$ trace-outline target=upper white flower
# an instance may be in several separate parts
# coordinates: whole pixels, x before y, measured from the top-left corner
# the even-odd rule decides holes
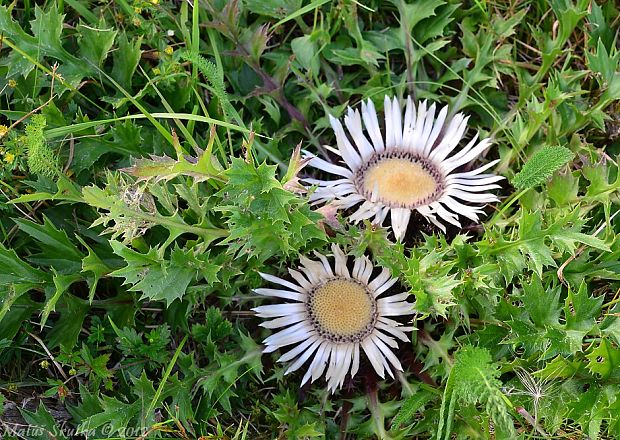
[[[459,112],[447,122],[448,107],[443,107],[436,116],[436,103],[429,106],[425,100],[416,108],[411,98],[407,99],[404,119],[397,99],[386,96],[384,102],[385,124],[385,136],[383,136],[373,102],[369,100],[361,105],[361,113],[349,107],[344,121],[348,131],[348,136],[339,120],[330,115],[330,121],[335,133],[338,149],[329,149],[342,158],[344,167],[313,156],[309,165],[340,177],[334,180],[305,179],[307,183],[319,186],[309,198],[314,203],[334,202],[341,210],[362,204],[349,218],[355,222],[374,217],[374,222],[381,225],[391,213],[391,225],[397,240],[401,240],[405,235],[411,214],[414,209],[445,232],[444,221],[460,227],[459,215],[478,222],[484,204],[498,201],[497,197],[487,191],[501,187],[495,183],[504,177],[482,173],[496,164],[498,159],[471,171],[453,172],[458,168],[478,158],[491,144],[491,139],[478,140],[478,133],[463,148],[457,148],[465,133],[469,117]]]

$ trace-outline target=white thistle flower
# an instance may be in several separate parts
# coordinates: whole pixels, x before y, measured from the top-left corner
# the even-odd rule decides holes
[[[487,191],[501,187],[496,183],[504,177],[482,173],[495,165],[498,159],[471,171],[453,172],[458,168],[474,160],[492,144],[488,138],[478,142],[478,134],[461,149],[457,148],[465,133],[469,117],[459,113],[447,122],[448,106],[443,107],[436,116],[436,103],[429,106],[425,100],[416,108],[409,96],[403,117],[398,99],[386,96],[384,105],[385,121],[385,137],[381,132],[374,104],[370,99],[361,105],[361,113],[349,107],[344,119],[348,136],[339,120],[330,115],[330,121],[335,133],[338,149],[329,149],[343,158],[344,166],[337,165],[313,156],[309,165],[340,177],[334,180],[305,179],[307,183],[319,186],[310,197],[311,203],[335,202],[341,210],[362,204],[349,218],[354,222],[374,217],[374,223],[381,225],[389,213],[396,240],[403,240],[413,210],[417,211],[445,232],[444,221],[460,228],[459,215],[478,222],[484,204],[498,201],[497,197]]]
[[[367,256],[356,258],[351,273],[347,267],[347,258],[339,247],[332,245],[335,262],[334,268],[323,254],[315,253],[319,262],[301,256],[300,270],[288,269],[295,283],[267,274],[260,274],[266,280],[284,287],[280,289],[260,288],[255,290],[256,294],[294,301],[253,308],[259,317],[270,319],[260,325],[270,329],[286,327],[265,339],[265,352],[272,352],[282,347],[296,345],[279,358],[280,362],[292,361],[285,374],[296,371],[311,359],[309,366],[302,380],[302,385],[309,380],[313,382],[325,373],[329,391],[333,392],[342,386],[348,371],[353,378],[359,369],[361,348],[379,376],[384,379],[386,371],[392,378],[392,368],[402,371],[402,366],[392,351],[398,346],[395,338],[408,342],[405,331],[411,331],[413,327],[405,327],[390,317],[414,314],[413,304],[406,301],[409,296],[408,292],[381,297],[397,281],[386,268],[371,280],[374,268]]]

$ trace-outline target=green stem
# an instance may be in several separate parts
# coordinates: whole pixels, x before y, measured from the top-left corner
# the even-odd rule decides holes
[[[507,201],[503,206],[501,210],[487,223],[487,226],[490,227],[496,224],[499,219],[500,219],[510,206],[511,206],[525,194],[530,188],[522,189],[517,195],[513,194],[512,198]]]
[[[377,389],[375,388],[368,393],[369,403],[369,408],[371,412],[371,416],[375,427],[375,433],[379,439],[384,440],[393,440],[386,431],[384,426],[385,422],[383,412],[379,406]]]

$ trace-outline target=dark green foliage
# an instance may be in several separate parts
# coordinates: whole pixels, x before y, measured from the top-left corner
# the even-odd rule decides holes
[[[0,12],[0,417],[42,429],[23,438],[110,438],[361,438],[620,438],[620,247],[618,215],[620,200],[620,80],[617,29],[620,15],[615,1],[463,2],[449,0],[393,1],[207,0],[198,2],[65,0],[42,2],[3,2]],[[370,98],[381,112],[384,94],[448,104],[450,117],[461,110],[470,116],[466,137],[491,137],[494,142],[479,163],[501,159],[492,171],[508,178],[478,224],[462,219],[463,229],[450,228],[443,234],[415,214],[404,243],[391,243],[387,229],[366,223],[348,224],[349,210],[324,219],[297,185],[299,179],[326,176],[306,167],[297,147],[339,161],[325,146],[336,146],[327,115],[342,116],[348,106]],[[260,342],[269,334],[249,310],[261,302],[251,290],[264,285],[258,271],[287,277],[287,269],[315,251],[329,254],[329,244],[338,243],[353,255],[366,255],[401,280],[393,289],[408,291],[417,311],[410,343],[401,343],[397,354],[405,370],[394,379],[377,380],[364,359],[359,374],[334,396],[326,393],[323,378],[299,390],[302,373],[287,375],[276,354],[263,354]]]
[[[304,248],[310,240],[325,238],[322,232],[317,226],[317,222],[322,216],[310,210],[308,205],[289,191],[284,189],[281,184],[275,177],[275,167],[264,163],[257,166],[238,158],[232,158],[232,165],[226,173],[228,181],[219,194],[225,203],[217,209],[225,212],[230,233],[223,243],[228,243],[230,251],[250,257],[255,256],[261,262],[275,255],[286,255],[298,252]]]

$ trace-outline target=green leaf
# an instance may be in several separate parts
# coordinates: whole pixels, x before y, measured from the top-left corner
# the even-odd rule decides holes
[[[98,282],[102,277],[110,273],[112,270],[109,266],[105,264],[87,243],[80,237],[76,235],[76,237],[80,242],[88,251],[88,255],[82,259],[82,273],[87,272],[92,272],[92,279],[89,279],[89,302],[92,303]]]
[[[424,316],[429,314],[442,316],[446,317],[449,308],[456,304],[454,293],[455,289],[464,283],[456,274],[450,274],[456,261],[450,261],[449,254],[453,251],[444,239],[436,246],[435,241],[429,240],[423,249],[413,249],[411,255],[407,260],[407,266],[404,273],[405,280],[411,287],[410,291],[415,295],[416,301],[415,306],[417,311]]]
[[[64,15],[59,15],[57,3],[52,3],[45,13],[37,4],[34,9],[35,19],[31,21],[31,29],[34,36],[25,32],[18,23],[12,19],[10,10],[4,6],[0,6],[0,27],[3,31],[3,35],[14,42],[19,49],[26,57],[17,51],[12,51],[9,57],[9,76],[21,75],[26,76],[35,66],[31,60],[37,61],[42,57],[50,57],[61,62],[58,71],[67,82],[73,86],[77,86],[83,77],[90,74],[90,68],[78,58],[72,55],[63,48],[61,39]]]
[[[124,242],[128,242],[141,235],[149,228],[159,225],[167,229],[170,235],[168,239],[168,244],[184,233],[191,233],[199,236],[208,243],[216,239],[227,235],[227,231],[214,227],[209,224],[196,226],[187,224],[178,212],[168,215],[159,214],[153,196],[144,188],[126,181],[127,176],[123,177],[119,174],[108,173],[107,177],[108,181],[104,190],[94,185],[82,189],[84,202],[95,208],[107,211],[107,213],[101,213],[98,219],[92,225],[111,225],[103,232],[112,233],[112,238],[123,236]]]
[[[287,255],[293,252],[299,252],[311,239],[324,239],[324,232],[316,225],[321,216],[311,210],[306,203],[284,188],[275,176],[275,167],[264,164],[257,166],[238,158],[233,158],[231,166],[225,173],[229,180],[218,194],[223,198],[224,204],[215,209],[226,212],[230,234],[222,243],[228,243],[230,252],[256,257],[261,261],[277,254]]]
[[[137,415],[139,407],[134,404],[124,403],[112,397],[104,396],[100,400],[100,404],[102,408],[102,412],[90,416],[81,422],[77,429],[78,433],[84,433],[106,425],[106,434],[112,435],[122,429],[127,427],[131,419]]]
[[[81,275],[77,274],[63,275],[59,274],[54,271],[53,281],[55,288],[52,295],[47,301],[42,311],[40,326],[43,328],[51,312],[56,310],[55,309],[56,304],[61,297],[68,289],[70,285],[79,280],[81,280]],[[47,289],[47,292],[51,292],[51,289]]]
[[[498,365],[494,363],[488,350],[471,346],[464,346],[456,353],[453,366],[445,390],[441,410],[441,416],[438,428],[437,438],[450,439],[451,429],[457,400],[470,404],[475,404],[479,402],[485,404],[485,413],[491,415],[495,423],[499,425],[510,433],[515,434],[513,421],[508,412],[507,398],[503,395],[500,389],[503,383],[499,380],[500,372]],[[441,437],[445,430],[445,436]]]
[[[592,373],[599,374],[603,379],[607,379],[614,373],[618,374],[618,370],[620,367],[620,349],[614,347],[608,339],[604,338],[599,342],[597,347],[590,353],[585,356],[589,359],[588,368]]]
[[[5,286],[16,283],[22,283],[34,286],[48,282],[51,277],[46,273],[38,269],[33,267],[19,258],[14,250],[5,248],[0,242],[0,266],[2,269],[0,272],[0,286]]]
[[[19,229],[33,238],[41,244],[42,253],[31,257],[30,260],[41,264],[54,266],[55,263],[66,261],[74,263],[68,265],[65,263],[62,267],[68,267],[69,270],[78,268],[83,257],[82,253],[78,250],[74,243],[70,240],[65,231],[57,228],[45,214],[43,217],[43,224],[38,224],[28,220],[16,218],[12,220],[18,225]]]
[[[46,141],[44,134],[44,130],[46,126],[46,118],[41,114],[34,114],[31,118],[25,129],[26,134],[23,141],[26,147],[27,153],[27,160],[29,171],[38,176],[43,176],[54,179],[57,179],[61,173],[58,158],[54,151],[50,148]]]
[[[90,310],[87,304],[82,300],[70,294],[67,294],[62,296],[56,307],[57,311],[60,315],[49,332],[46,336],[46,343],[48,348],[52,349],[60,346],[67,350],[71,350],[77,343],[85,319]]]
[[[564,147],[556,146],[555,147],[547,146],[537,151],[526,163],[519,173],[516,174],[512,181],[515,188],[520,189],[525,189],[537,186],[545,182],[556,171],[570,161],[574,157],[574,153]]]
[[[559,287],[545,289],[542,285],[540,278],[536,275],[532,275],[531,283],[523,285],[523,304],[531,319],[537,327],[543,328],[547,325],[553,325],[557,324],[561,314],[562,308],[559,301],[561,290]]]
[[[577,336],[580,338],[590,332],[595,325],[597,317],[599,316],[604,299],[604,296],[595,297],[588,295],[588,285],[583,281],[576,293],[570,288],[565,303],[564,311],[567,331],[574,332],[582,336]]]
[[[96,29],[81,23],[77,28],[79,35],[79,46],[81,55],[91,62],[96,66],[101,67],[109,52],[112,47],[118,31],[114,30],[114,28],[102,29]],[[99,25],[101,27],[105,26],[105,24],[102,20]]]
[[[130,291],[138,291],[143,293],[141,299],[159,300],[166,301],[167,307],[176,299],[182,299],[190,283],[201,273],[209,273],[210,263],[195,256],[193,250],[186,250],[176,247],[171,251],[170,260],[161,259],[156,248],[150,249],[145,255],[130,249],[119,242],[111,240],[110,244],[115,254],[123,258],[128,265],[109,274],[110,276],[126,278],[124,284],[131,284]]]
[[[301,8],[302,4],[302,0],[244,0],[245,6],[252,12],[261,15],[263,15],[275,18],[283,18]]]
[[[410,34],[414,27],[423,20],[436,15],[436,9],[447,3],[442,0],[423,0],[410,3],[400,0],[392,0],[391,2],[399,8],[400,18],[402,24],[408,32],[406,33]]]
[[[141,50],[142,36],[134,37],[130,40],[126,32],[121,32],[118,38],[118,49],[113,52],[113,66],[111,76],[124,88],[128,90],[132,88],[132,78],[136,70],[140,60],[142,52]]]
[[[314,74],[318,73],[320,66],[320,62],[317,51],[317,47],[311,35],[304,35],[304,36],[295,38],[291,42],[291,48],[302,67],[313,72]]]
[[[26,293],[33,289],[43,289],[46,284],[51,282],[51,275],[33,267],[18,257],[14,250],[7,249],[0,243],[0,275],[0,322],[3,320],[15,302]]]
[[[392,429],[398,428],[410,424],[416,414],[423,406],[436,397],[435,394],[425,390],[418,390],[416,393],[406,398],[402,403],[398,412],[392,420],[391,425]]]
[[[37,429],[32,429],[32,434],[27,438],[32,439],[50,440],[50,438],[57,439],[67,439],[62,430],[58,425],[56,421],[49,411],[41,401],[35,413],[18,407],[19,411],[29,427]]]

